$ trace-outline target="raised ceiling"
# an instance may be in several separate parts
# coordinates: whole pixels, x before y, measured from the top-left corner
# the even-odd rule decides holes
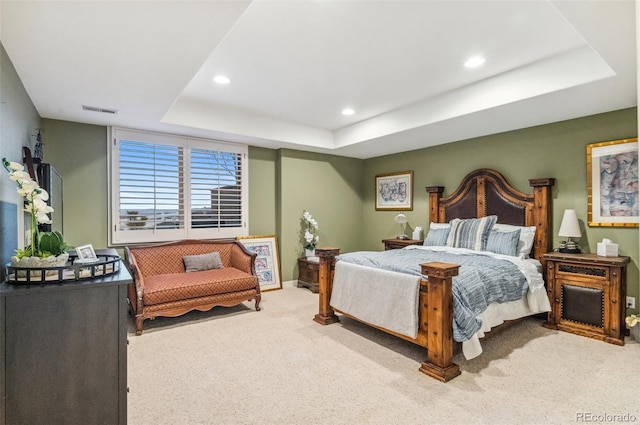
[[[44,118],[120,126],[242,142],[270,148],[289,148],[367,158],[635,106],[637,106],[635,8],[634,1],[365,1],[315,0],[283,1],[5,1],[0,2],[0,39],[38,112]],[[464,68],[464,62],[472,56],[484,56],[485,64],[477,68]],[[213,76],[224,74],[232,81],[224,86],[213,83]],[[118,111],[114,114],[84,110],[82,105]],[[340,114],[345,107],[353,108],[354,114],[347,116]]]

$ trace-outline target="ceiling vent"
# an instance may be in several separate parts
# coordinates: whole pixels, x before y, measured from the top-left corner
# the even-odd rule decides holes
[[[113,109],[104,108],[91,106],[83,105],[82,104],[82,109],[88,111],[89,111],[112,114],[117,114],[118,112],[117,110]]]

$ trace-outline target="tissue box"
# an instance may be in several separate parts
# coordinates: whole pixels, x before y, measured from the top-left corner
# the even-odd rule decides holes
[[[618,244],[614,243],[606,243],[601,242],[597,243],[597,256],[613,257],[617,257],[618,255]]]

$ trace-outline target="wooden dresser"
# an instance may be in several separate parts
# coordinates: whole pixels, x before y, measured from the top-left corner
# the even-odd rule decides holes
[[[118,274],[98,279],[56,284],[16,285],[0,284],[0,380],[0,425],[19,424],[76,425],[127,424],[127,284],[132,281],[128,269],[121,264]]]
[[[298,265],[299,271],[297,283],[297,287],[305,287],[310,289],[314,293],[319,293],[319,262],[317,261],[308,260],[306,257],[298,258]]]
[[[542,255],[546,263],[547,287],[551,308],[544,326],[553,329],[558,329],[624,346],[625,323],[624,325],[626,293],[626,268],[630,257],[605,257],[592,254],[569,254],[553,252]]]
[[[423,245],[424,240],[401,239],[394,238],[390,239],[385,239],[381,241],[384,243],[385,250],[400,249],[410,245]]]

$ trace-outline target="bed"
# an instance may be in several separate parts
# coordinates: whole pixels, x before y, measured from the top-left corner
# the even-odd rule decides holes
[[[528,180],[534,192],[524,193],[511,186],[499,172],[489,169],[478,169],[467,174],[453,193],[444,197],[444,186],[426,187],[429,198],[429,231],[427,238],[432,246],[428,247],[411,246],[400,250],[373,252],[363,260],[354,260],[355,253],[340,254],[339,248],[316,248],[316,254],[319,258],[319,311],[313,319],[324,326],[340,321],[337,312],[427,348],[427,358],[420,366],[420,371],[445,383],[460,374],[460,367],[453,362],[454,348],[457,339],[472,357],[482,352],[478,340],[493,326],[525,316],[548,310],[548,300],[544,286],[542,271],[542,255],[551,249],[551,189],[555,182],[554,178],[538,178]],[[485,262],[490,256],[505,261],[507,256],[475,251],[485,247],[489,230],[508,233],[519,228],[518,250],[522,250],[522,235],[530,230],[530,244],[525,255],[513,255],[522,259],[528,269],[535,263],[536,272],[523,278],[529,287],[518,300],[490,302],[489,307],[472,320],[480,320],[481,326],[470,338],[468,333],[461,336],[458,315],[460,309],[460,282],[465,275],[481,273],[479,268],[491,269],[495,266],[476,266],[471,257],[482,257],[481,262]],[[394,310],[400,297],[391,287],[415,297],[415,315],[404,319],[405,324],[415,321],[414,330],[407,332],[380,323],[377,316],[403,316]],[[417,271],[410,272],[397,267],[382,269],[382,257],[404,258],[404,262],[415,261],[424,254],[428,259],[413,266]],[[386,293],[388,298],[381,301],[392,308],[374,306],[359,317],[361,310],[374,302],[370,293]],[[463,231],[474,240],[468,245],[443,253],[442,261],[434,251],[449,251],[444,245],[458,246]],[[428,235],[436,229],[448,228],[447,243],[437,243],[433,246],[434,238]],[[531,301],[532,281],[538,279],[537,301]],[[508,261],[521,272],[519,260]]]

